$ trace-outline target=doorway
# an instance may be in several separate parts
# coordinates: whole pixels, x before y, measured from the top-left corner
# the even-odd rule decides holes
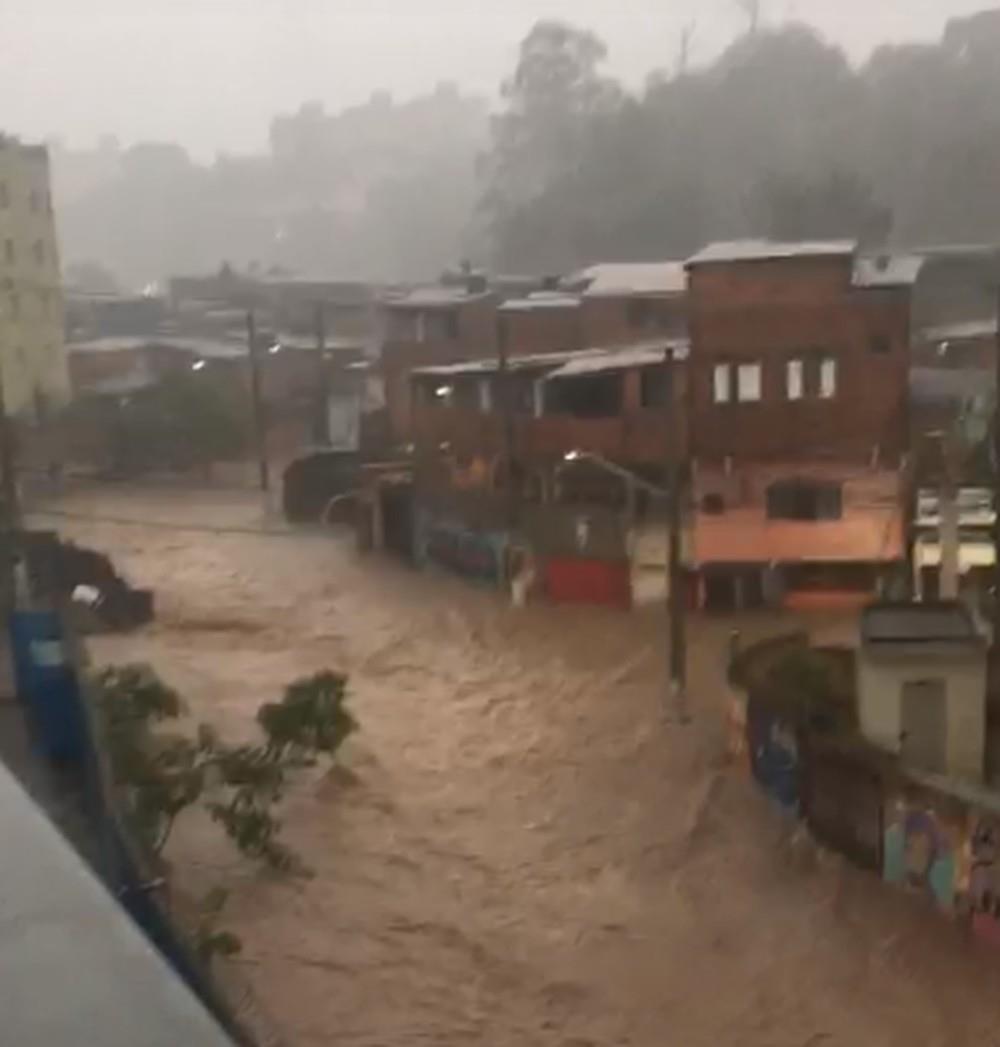
[[[946,685],[943,679],[927,679],[903,683],[901,697],[901,755],[904,765],[934,773],[944,773],[946,763]]]

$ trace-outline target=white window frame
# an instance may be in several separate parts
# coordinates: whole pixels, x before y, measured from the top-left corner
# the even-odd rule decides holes
[[[732,397],[732,365],[728,363],[717,363],[713,365],[712,376],[712,385],[713,403],[718,404],[730,403]]]
[[[736,400],[741,403],[754,403],[759,402],[763,399],[762,364],[756,361],[736,364]]]
[[[837,394],[838,378],[838,362],[836,356],[822,356],[819,361],[818,398],[827,400],[835,398]]]
[[[805,361],[801,358],[793,358],[786,361],[786,398],[790,401],[799,401],[805,398]]]

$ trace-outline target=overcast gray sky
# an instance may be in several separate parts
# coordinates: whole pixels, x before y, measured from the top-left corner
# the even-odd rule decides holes
[[[387,88],[400,98],[428,89],[446,78],[490,95],[513,65],[519,40],[539,17],[560,17],[594,29],[610,46],[610,71],[629,82],[640,82],[649,70],[671,64],[683,25],[694,23],[693,60],[711,59],[746,24],[735,0],[267,0],[0,0],[0,38],[5,56],[0,63],[0,120],[4,129],[32,137],[58,136],[75,145],[91,144],[101,133],[116,133],[124,144],[143,139],[177,140],[203,158],[219,150],[242,151],[263,148],[271,115],[316,98],[332,109],[365,99],[374,89]],[[937,38],[948,18],[989,7],[992,0],[761,0],[766,19],[772,22],[791,17],[810,22],[860,60],[882,41]]]

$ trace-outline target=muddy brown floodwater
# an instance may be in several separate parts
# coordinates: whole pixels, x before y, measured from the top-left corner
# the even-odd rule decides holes
[[[574,1045],[634,1045],[638,1047],[987,1044],[1000,1042],[1000,962],[922,906],[798,839],[741,775],[725,768],[721,663],[729,624],[699,621],[692,624],[692,726],[665,726],[662,711],[662,615],[545,608],[509,609],[489,592],[356,554],[347,536],[212,533],[64,517],[62,531],[111,553],[136,583],[156,588],[157,623],[136,635],[92,640],[96,661],[148,660],[186,695],[194,714],[235,736],[252,731],[254,710],[296,677],[327,666],[350,674],[350,703],[362,727],[343,753],[346,771],[304,777],[284,804],[285,835],[314,871],[306,882],[277,882],[235,855],[211,828],[189,818],[170,843],[177,889],[195,895],[219,883],[233,890],[225,922],[244,939],[238,966],[288,1045]],[[254,522],[257,505],[246,495],[116,490],[75,494],[58,505],[73,513],[224,526]],[[759,620],[748,631],[778,627]]]

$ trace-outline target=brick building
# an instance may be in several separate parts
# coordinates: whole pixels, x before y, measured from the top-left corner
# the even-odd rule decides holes
[[[683,263],[674,261],[647,263],[604,263],[591,266],[564,281],[566,288],[576,288],[581,296],[581,325],[584,345],[613,347],[653,338],[685,338],[687,331],[686,309],[687,275]]]
[[[865,597],[903,557],[898,468],[908,445],[908,383],[911,291],[922,264],[917,257],[864,257],[851,242],[785,244],[751,241],[711,245],[688,261],[690,331],[689,431],[694,462],[693,564],[700,576],[702,601],[715,606]]]
[[[486,283],[476,278],[461,286],[430,286],[386,296],[381,303],[382,333],[380,357],[385,399],[393,439],[399,443],[408,442],[411,436],[411,402],[410,375],[415,367],[451,364],[455,362],[496,357],[498,347],[497,296],[487,288]]]
[[[550,290],[539,290],[524,296],[505,299],[497,308],[498,342],[510,357],[550,352],[564,352],[584,348],[584,331],[582,319],[581,298],[575,294]]]
[[[787,245],[750,242],[712,245],[690,260],[689,320],[692,346],[690,420],[694,452],[699,460],[749,462],[815,458],[896,464],[907,440],[906,410],[910,331],[910,292],[916,268],[885,258],[883,266],[857,257],[854,243],[802,244]]]
[[[660,474],[670,446],[679,451],[683,430],[680,407],[682,383],[671,382],[667,355],[686,352],[686,345],[660,340],[617,350],[594,349],[510,357],[506,384],[511,401],[512,450],[522,470],[550,477],[570,451],[586,452],[637,470]],[[503,413],[499,410],[504,384],[496,358],[415,369],[412,375],[414,399],[413,431],[419,448],[433,450],[443,446],[459,462],[479,461],[491,469],[506,451]]]

